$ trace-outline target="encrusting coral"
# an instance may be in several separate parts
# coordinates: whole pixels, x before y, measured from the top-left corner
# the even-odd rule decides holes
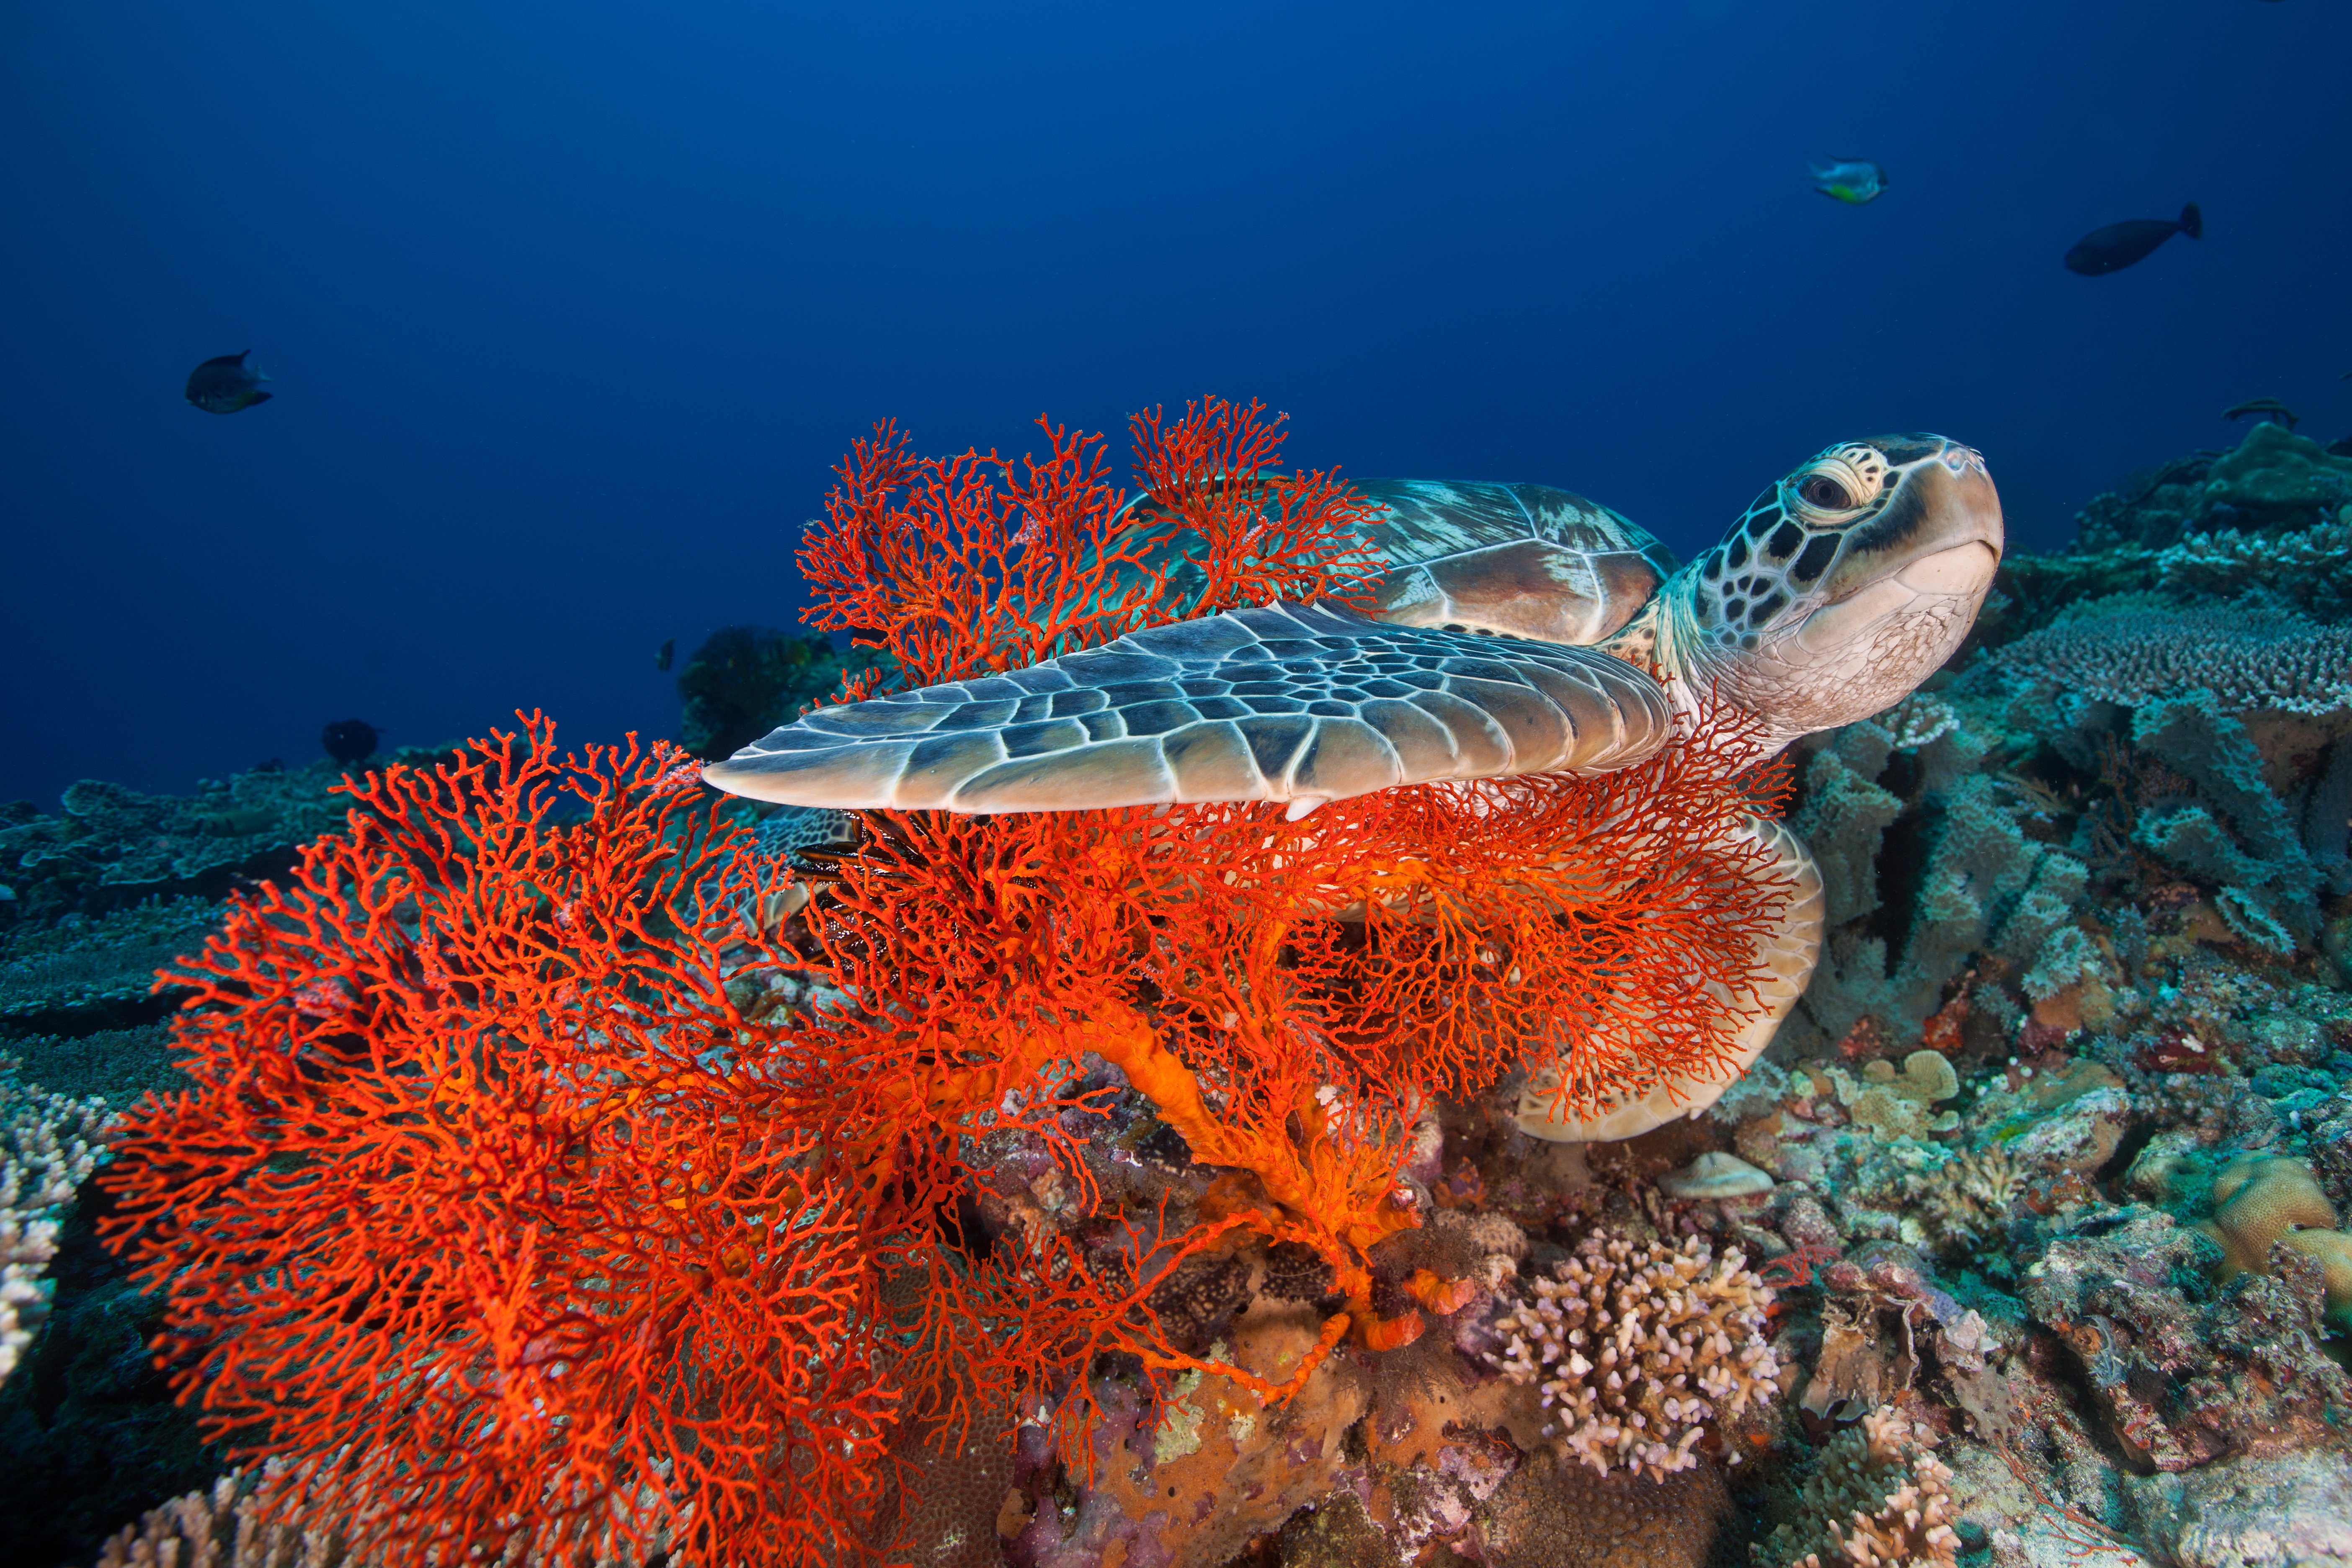
[[[1557,1439],[1561,1456],[1604,1474],[1620,1466],[1658,1479],[1699,1464],[1698,1445],[1776,1393],[1780,1363],[1762,1333],[1774,1293],[1751,1272],[1736,1248],[1717,1259],[1695,1237],[1678,1248],[1594,1231],[1549,1277],[1534,1280],[1535,1299],[1497,1319],[1495,1328],[1506,1344],[1496,1359],[1506,1377],[1519,1384],[1538,1384],[1541,1405],[1554,1415],[1544,1434]]]
[[[1782,1525],[1753,1552],[1760,1568],[1946,1568],[1956,1562],[1960,1541],[1954,1524],[1958,1512],[1949,1489],[1952,1472],[1917,1442],[1910,1422],[1894,1407],[1873,1410],[1825,1445],[1800,1495],[1806,1518],[1801,1525]]]

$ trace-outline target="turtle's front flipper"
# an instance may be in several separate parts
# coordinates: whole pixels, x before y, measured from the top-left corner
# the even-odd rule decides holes
[[[1080,809],[1210,800],[1323,801],[1419,782],[1549,771],[1602,772],[1641,762],[1666,742],[1672,719],[1662,688],[1640,668],[1590,648],[1382,624],[1336,605],[1278,604],[1165,626],[1010,673],[815,710],[704,772],[710,784],[749,797],[809,806],[935,808],[975,813]]]
[[[1756,937],[1751,952],[1752,995],[1738,996],[1713,984],[1720,1000],[1751,1008],[1737,1028],[1731,1057],[1714,1075],[1677,1078],[1617,1092],[1588,1117],[1564,1116],[1558,1102],[1559,1069],[1538,1070],[1521,1097],[1517,1121],[1520,1130],[1537,1138],[1565,1142],[1615,1141],[1636,1136],[1675,1119],[1696,1115],[1709,1107],[1755,1063],[1805,991],[1819,957],[1825,920],[1825,889],[1818,866],[1801,840],[1784,824],[1751,816],[1731,837],[1769,850],[1771,858],[1752,866],[1749,876],[1759,882],[1786,880],[1790,889],[1777,922]]]

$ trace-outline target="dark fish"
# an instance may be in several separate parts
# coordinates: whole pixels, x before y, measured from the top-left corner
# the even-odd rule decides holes
[[[259,384],[270,378],[247,363],[251,350],[234,355],[218,356],[201,363],[189,376],[184,394],[187,402],[200,409],[218,415],[232,414],[271,398],[273,394],[259,389]]]
[[[2252,415],[2258,420],[2280,424],[2292,431],[2299,423],[2299,418],[2293,410],[2275,398],[2263,397],[2245,402],[2229,408],[2222,416],[2226,422],[2232,422]]]
[[[364,760],[376,752],[381,738],[375,727],[362,721],[352,719],[327,723],[322,731],[321,743],[331,758],[337,763],[349,765]]]
[[[2128,267],[2143,259],[2175,233],[2184,233],[2193,239],[2201,239],[2201,215],[2196,203],[2186,204],[2178,220],[2131,220],[2105,226],[2086,236],[2067,252],[2063,262],[2068,269],[2084,276],[2102,275]]]
[[[655,668],[660,672],[667,672],[672,667],[674,658],[676,639],[672,637],[664,641],[658,649],[655,662]]]

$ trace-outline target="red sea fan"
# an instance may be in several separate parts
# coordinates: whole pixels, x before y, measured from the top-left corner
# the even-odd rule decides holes
[[[1358,531],[1370,506],[1326,470],[1290,476],[1276,469],[1285,416],[1210,397],[1168,426],[1156,409],[1131,420],[1136,472],[1144,492],[1135,504],[1109,481],[1103,438],[1038,419],[1049,456],[1014,460],[971,450],[952,458],[921,458],[894,425],[883,424],[838,464],[824,521],[812,524],[798,556],[816,605],[805,618],[890,653],[909,687],[942,683],[1031,664],[1171,620],[1279,598],[1345,597],[1376,567]],[[870,674],[853,684],[851,699],[874,695],[879,678]]]
[[[288,1459],[268,1497],[273,1509],[330,1509],[388,1563],[467,1562],[520,1548],[562,1563],[666,1542],[700,1563],[816,1563],[866,1505],[891,1405],[858,1312],[862,1260],[843,1194],[812,1174],[810,1135],[742,1110],[779,1038],[735,1006],[726,981],[745,956],[787,963],[744,916],[772,890],[711,803],[692,794],[692,761],[667,745],[557,759],[550,723],[532,717],[523,746],[508,734],[429,773],[395,765],[355,786],[350,834],[309,846],[289,883],[233,902],[226,931],[173,976],[197,994],[176,1025],[192,1090],[148,1100],[132,1112],[117,1163],[102,1178],[117,1204],[106,1237],[169,1302],[159,1348],[184,1397],[201,1391],[205,1429],[239,1453]]]
[[[1379,1321],[1370,1307],[1370,1248],[1418,1220],[1396,1181],[1412,1117],[1433,1095],[1479,1093],[1520,1063],[1564,1057],[1563,1094],[1586,1107],[1615,1088],[1719,1068],[1732,1046],[1757,929],[1778,912],[1728,833],[1780,791],[1779,771],[1737,774],[1738,725],[1710,720],[1653,762],[1598,779],[1541,778],[1393,790],[1328,805],[1297,824],[1273,805],[1218,805],[972,817],[934,813],[867,813],[867,843],[806,916],[810,957],[856,1005],[831,1009],[797,1048],[781,1119],[824,1129],[825,1155],[868,1219],[871,1246],[927,1271],[929,1308],[906,1328],[924,1363],[957,1363],[990,1405],[1066,1375],[1076,1344],[1129,1351],[1154,1369],[1201,1365],[1161,1344],[1137,1284],[1233,1229],[1308,1246],[1330,1264],[1349,1308],[1326,1331],[1325,1352],[1351,1326],[1374,1349],[1410,1340],[1419,1319]],[[1178,617],[1280,595],[1307,597],[1360,584],[1373,563],[1358,533],[1369,505],[1328,475],[1285,476],[1273,467],[1281,432],[1258,408],[1207,399],[1171,426],[1153,415],[1134,422],[1142,497],[1126,506],[1102,488],[1094,441],[1045,425],[1055,456],[1017,479],[997,458],[921,459],[890,430],[845,461],[824,525],[803,551],[822,625],[873,627],[908,686],[1003,669]],[[1203,1163],[1236,1175],[1192,1231],[1135,1231],[1111,1274],[1055,1242],[971,1272],[949,1267],[936,1219],[985,1173],[963,1163],[971,1135],[1020,1128],[1058,1152],[1087,1210],[1094,1195],[1061,1099],[1090,1053],[1118,1067]]]

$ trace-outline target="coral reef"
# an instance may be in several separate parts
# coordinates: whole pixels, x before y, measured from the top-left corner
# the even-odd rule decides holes
[[[72,911],[94,917],[150,900],[194,895],[208,900],[291,868],[298,845],[344,826],[350,803],[332,794],[345,773],[341,764],[322,761],[294,769],[270,763],[221,781],[202,781],[193,797],[151,795],[98,781],[81,781],[64,791],[59,813],[52,816],[21,802],[0,805],[0,881],[14,897],[0,906],[17,922],[45,921]],[[447,753],[430,748],[403,748],[385,760],[421,766]]]
[[[213,900],[186,895],[149,900],[95,917],[68,913],[50,923],[24,922],[0,932],[0,1029],[83,1034],[102,1026],[141,1023],[161,1016],[178,1000],[175,994],[156,993],[155,974],[180,954],[196,950],[219,924],[219,908]]]
[[[2148,603],[2145,595],[2121,595],[2079,603],[2051,625],[1998,650],[1987,668],[2016,679],[2041,682],[2099,700],[2136,707],[2155,698],[2200,689],[2210,692],[2226,711],[2263,709],[2308,714],[2326,714],[2352,706],[2352,628],[2322,624],[2294,611],[2258,606],[2168,607]]]
[[[1618,909],[1585,887],[1512,925],[1533,852],[1604,861],[1628,810],[1702,829],[1769,800],[1664,770],[1475,812],[1399,798],[1288,826],[1245,810],[979,822],[698,805],[675,762],[564,763],[537,740],[408,759],[337,797],[323,769],[259,774],[177,805],[93,786],[66,816],[0,821],[0,1036],[47,1093],[148,1103],[128,1152],[53,1221],[55,1301],[0,1394],[11,1496],[64,1502],[0,1510],[0,1556],[114,1563],[415,1557],[453,1542],[545,1560],[809,1562],[779,1514],[880,1558],[974,1568],[1353,1568],[1371,1564],[2093,1564],[2320,1563],[2352,1553],[2352,719],[2325,660],[2352,627],[2343,561],[2352,457],[2268,426],[2095,501],[2069,551],[2012,557],[1966,661],[1887,713],[1797,746],[1791,816],[1822,866],[1828,957],[1764,1060],[1704,1113],[1619,1144],[1540,1143],[1514,1117],[1530,1069],[1500,1038],[1584,1038],[1583,1085],[1705,1056],[1723,1019],[1640,1037],[1591,977],[1627,975],[1667,1013],[1710,995],[1690,973],[1740,950],[1737,923],[1656,928],[1675,895]],[[1229,405],[1139,427],[1150,548],[1132,552],[1096,444],[1056,429],[1039,462],[921,458],[892,430],[856,450],[805,548],[863,687],[1000,666],[1230,595],[1282,591],[1243,551],[1161,548],[1296,520],[1272,570],[1346,591],[1345,487],[1272,468],[1271,421]],[[826,1454],[787,1448],[760,1411],[685,1394],[733,1388],[833,1428]],[[288,804],[248,844],[195,823],[226,790]],[[257,1466],[232,1475],[166,1400],[175,1375]],[[236,1260],[263,1237],[318,1283],[307,1296]],[[1702,856],[1640,868],[1653,888],[1721,886]],[[95,1237],[146,1237],[144,1297]],[[778,1390],[777,1344],[832,1383]],[[454,811],[466,848],[427,853]]]

